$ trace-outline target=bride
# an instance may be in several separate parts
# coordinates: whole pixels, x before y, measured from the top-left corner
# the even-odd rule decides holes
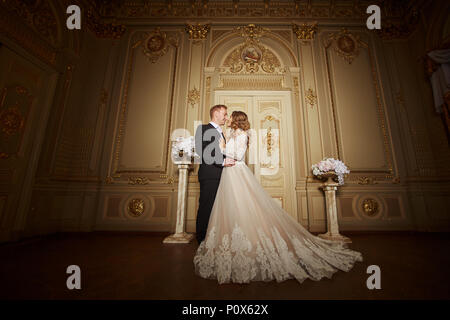
[[[205,239],[200,244],[194,257],[195,274],[207,279],[217,279],[219,283],[248,283],[252,281],[268,281],[275,280],[279,282],[294,278],[301,283],[307,278],[317,281],[324,277],[330,278],[339,269],[347,272],[352,268],[355,262],[363,260],[361,253],[348,249],[345,243],[322,239],[311,234],[284,210],[279,205],[262,187],[244,161],[249,139],[247,131],[250,127],[247,116],[243,111],[233,111],[231,118],[231,133],[225,144],[221,146],[223,153],[236,160],[235,165],[223,169],[217,193],[211,214]]]

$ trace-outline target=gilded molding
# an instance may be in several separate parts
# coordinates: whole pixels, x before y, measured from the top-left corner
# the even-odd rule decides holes
[[[305,95],[307,102],[311,107],[315,107],[313,106],[316,105],[317,101],[317,96],[316,96],[314,91],[310,88],[306,91]]]
[[[371,177],[359,177],[358,180],[358,184],[363,185],[370,185],[377,184],[376,179],[377,178]]]
[[[30,27],[24,25],[16,14],[9,12],[0,5],[0,33],[15,42],[22,47],[47,64],[54,67],[56,64],[57,52],[55,48],[53,48],[51,44],[42,40],[35,34],[39,31]],[[35,32],[31,32],[30,28],[36,31]]]
[[[86,10],[86,19],[88,28],[99,38],[105,38],[120,39],[125,32],[127,28],[123,25],[112,23],[104,23],[97,13],[95,13],[93,8],[91,7]]]
[[[145,210],[144,200],[143,199],[135,198],[129,201],[127,208],[130,215],[136,217],[142,216]]]
[[[314,39],[318,28],[317,26],[317,22],[309,24],[305,23],[299,25],[295,24],[293,24],[292,29],[298,40],[307,41],[315,40]]]
[[[119,125],[118,132],[115,138],[114,150],[113,155],[112,171],[109,176],[114,180],[115,179],[122,180],[127,178],[122,176],[122,174],[153,173],[166,174],[168,162],[168,158],[170,153],[170,144],[169,142],[172,123],[172,118],[174,94],[175,90],[172,90],[170,101],[170,106],[167,130],[167,139],[166,143],[167,147],[162,169],[136,170],[128,169],[124,168],[119,165],[122,139],[125,129],[128,104],[128,95],[134,62],[134,51],[149,40],[153,34],[163,33],[157,27],[152,33],[140,32],[136,33],[132,40],[132,45],[129,49],[129,59],[127,63],[126,78],[123,90],[123,96],[121,104],[121,108],[119,118]],[[174,87],[177,70],[178,44],[178,33],[165,36],[167,37],[166,45],[170,44],[174,50],[174,59],[173,68],[170,72],[172,73],[172,81],[171,86]]]
[[[368,47],[367,44],[361,41],[358,35],[356,35],[350,32],[345,28],[342,28],[340,32],[334,33],[329,34],[328,38],[324,40],[324,45],[327,49],[331,44],[335,52],[348,63],[351,64],[358,55],[361,47],[366,48]]]
[[[194,105],[199,103],[200,101],[200,92],[194,85],[194,88],[189,91],[188,94],[187,100],[191,107],[194,107]]]
[[[333,113],[333,117],[337,154],[338,158],[341,158],[342,152],[338,138],[336,116],[336,108],[333,96],[333,88],[330,67],[328,50],[332,44],[336,47],[336,41],[341,37],[347,37],[353,41],[354,45],[350,45],[349,50],[347,50],[350,54],[344,52],[342,56],[346,62],[351,63],[353,60],[351,52],[355,50],[354,48],[359,47],[367,49],[370,61],[372,80],[375,90],[376,95],[378,120],[379,126],[383,135],[383,141],[385,157],[388,168],[388,170],[378,171],[381,175],[380,178],[385,179],[395,179],[394,174],[392,160],[391,146],[390,146],[384,110],[381,100],[381,90],[379,86],[377,73],[374,58],[369,45],[359,40],[359,36],[352,35],[344,28],[338,33],[331,33],[323,42],[325,53],[325,61],[327,73],[329,89],[332,94],[331,97],[331,104]],[[354,173],[362,173],[367,172],[362,170],[353,170],[349,177],[353,176],[357,179]]]
[[[369,216],[373,216],[377,214],[379,210],[379,205],[377,201],[371,198],[369,198],[363,200],[361,205],[364,213]]]
[[[282,68],[280,61],[272,51],[260,43],[259,38],[268,32],[268,30],[250,23],[249,25],[235,28],[234,32],[237,33],[244,38],[244,43],[230,53],[225,59],[223,65],[220,69],[220,73],[229,73],[233,74],[242,73],[284,73],[286,72],[285,68]]]
[[[189,36],[189,40],[193,40],[194,44],[199,43],[207,39],[208,32],[210,31],[210,24],[202,25],[201,26],[198,22],[197,25],[193,25],[187,24],[186,25],[185,29]]]
[[[132,176],[128,177],[128,184],[133,185],[144,185],[149,184],[150,181],[149,180],[147,177],[137,177]]]
[[[28,114],[32,105],[33,97],[28,91],[28,89],[19,85],[11,85],[3,88],[1,92],[0,103],[0,119],[1,137],[3,141],[1,148],[6,150],[0,151],[0,158],[5,159],[9,158],[17,154],[22,140],[21,137],[24,131],[25,123]]]

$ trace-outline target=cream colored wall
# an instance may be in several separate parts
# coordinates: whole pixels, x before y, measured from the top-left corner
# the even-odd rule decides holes
[[[18,60],[42,81],[31,89],[43,97],[37,105],[44,112],[33,114],[26,123],[35,134],[28,134],[21,144],[40,149],[24,155],[31,160],[32,172],[23,164],[9,164],[1,159],[4,181],[1,198],[1,242],[26,236],[62,231],[118,230],[173,231],[175,223],[177,184],[177,172],[170,160],[168,145],[170,132],[177,128],[186,128],[193,134],[195,120],[207,121],[214,90],[221,86],[219,67],[228,53],[242,43],[242,37],[229,33],[238,25],[228,21],[220,26],[213,23],[205,40],[190,40],[182,25],[168,25],[129,27],[120,39],[100,39],[86,30],[70,40],[70,49],[60,56],[53,67],[39,66],[39,59],[19,48],[7,57],[2,53],[1,63],[9,65]],[[295,162],[295,182],[291,187],[296,191],[298,220],[311,231],[324,232],[326,224],[323,192],[319,188],[320,183],[311,177],[310,166],[326,156],[340,157],[353,172],[337,193],[340,230],[449,230],[449,151],[440,118],[433,113],[431,93],[419,59],[425,50],[428,26],[422,22],[409,40],[397,39],[384,41],[367,29],[347,26],[348,32],[359,40],[359,50],[350,64],[335,50],[344,23],[320,26],[313,41],[304,42],[297,39],[290,24],[280,20],[260,41],[275,52],[286,72],[282,76],[282,89],[291,92]],[[189,175],[187,230],[194,233],[199,187],[195,171]],[[166,36],[166,45],[159,56],[144,50],[146,38],[159,33]],[[372,216],[365,214],[362,202],[372,198],[378,205],[378,212]],[[22,190],[29,196],[21,198],[12,185],[26,182]],[[51,73],[59,74],[53,95]],[[7,80],[1,80],[1,90],[7,85]],[[9,48],[16,45],[5,40]],[[10,172],[15,172],[13,183]],[[39,164],[35,158],[40,154]]]

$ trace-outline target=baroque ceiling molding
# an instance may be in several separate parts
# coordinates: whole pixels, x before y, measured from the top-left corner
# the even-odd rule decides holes
[[[323,43],[325,48],[329,48],[331,44],[335,52],[349,64],[350,64],[358,57],[359,53],[361,47],[367,48],[367,44],[361,41],[358,35],[356,35],[350,32],[344,27],[340,32],[334,33],[330,33]]]
[[[12,0],[3,0],[2,5],[9,11],[15,14],[28,26],[38,34],[46,41],[53,46],[59,45],[61,41],[61,35],[56,14],[53,10],[48,0],[32,0],[28,1]]]
[[[90,31],[94,33],[98,38],[105,38],[120,39],[125,32],[127,28],[123,25],[112,23],[104,23],[99,15],[95,11],[93,7],[89,7],[86,13],[86,17],[87,25]]]

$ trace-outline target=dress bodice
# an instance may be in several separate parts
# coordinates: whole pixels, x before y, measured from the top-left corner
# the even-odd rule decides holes
[[[247,148],[248,134],[244,131],[239,129],[237,130],[232,130],[229,138],[226,142],[225,152],[224,152],[227,157],[235,159],[237,162],[244,163],[245,155]]]

